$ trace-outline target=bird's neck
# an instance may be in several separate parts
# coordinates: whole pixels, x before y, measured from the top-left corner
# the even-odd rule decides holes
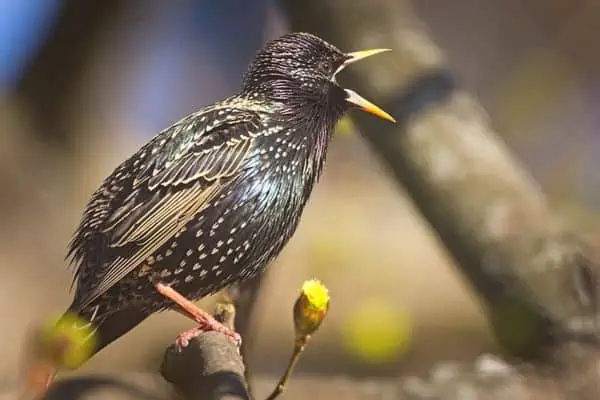
[[[281,111],[280,117],[289,123],[292,128],[294,138],[301,147],[297,154],[301,162],[305,183],[309,191],[319,179],[323,170],[327,155],[329,145],[333,134],[334,126],[341,116],[323,114],[325,107],[320,105],[316,105],[313,107],[308,106],[305,108],[294,108],[286,107],[285,111]]]
[[[328,95],[319,96],[305,91],[294,82],[286,79],[280,81],[272,81],[247,88],[240,95],[248,100],[261,103],[272,110],[276,116],[277,123],[286,126],[288,131],[293,132],[294,140],[301,141],[303,145],[303,149],[306,153],[302,158],[305,164],[304,169],[310,179],[317,181],[323,169],[327,153],[328,146],[331,139],[334,127],[348,109],[343,96],[333,92]]]
[[[262,82],[251,81],[245,84],[240,96],[251,101],[259,101],[266,104],[276,105],[289,120],[316,121],[326,121],[333,126],[343,115],[348,108],[344,92],[339,87],[331,85],[331,89],[323,92],[314,91],[311,86],[306,86],[296,79],[291,79],[285,75],[280,78]]]

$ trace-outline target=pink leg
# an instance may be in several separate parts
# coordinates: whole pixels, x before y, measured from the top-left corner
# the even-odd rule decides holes
[[[231,338],[238,347],[241,343],[241,338],[238,333],[225,326],[209,314],[197,306],[174,289],[160,282],[155,284],[156,290],[162,295],[176,303],[179,307],[176,311],[198,323],[198,326],[180,334],[176,340],[176,344],[180,349],[186,347],[191,339],[197,337],[200,333],[208,331],[215,331],[220,332]]]

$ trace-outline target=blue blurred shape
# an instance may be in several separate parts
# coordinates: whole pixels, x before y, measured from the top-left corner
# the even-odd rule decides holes
[[[191,112],[190,99],[185,93],[165,99],[165,94],[177,93],[178,87],[182,92],[189,86],[196,86],[188,80],[211,80],[201,74],[190,76],[190,67],[201,58],[202,64],[214,66],[219,72],[219,81],[223,83],[217,93],[214,86],[207,85],[199,90],[191,101],[196,105],[208,104],[238,90],[242,75],[245,71],[249,62],[263,42],[263,33],[267,17],[268,7],[272,6],[273,0],[224,0],[212,2],[205,2],[181,0],[165,7],[163,3],[158,3],[163,12],[150,24],[139,29],[142,37],[136,47],[138,60],[144,60],[137,64],[137,74],[133,77],[135,88],[134,98],[129,102],[128,111],[147,131],[152,133],[181,117],[182,109]]]
[[[57,15],[61,4],[60,0],[0,0],[0,87],[11,89],[43,40],[51,27],[54,19]]]

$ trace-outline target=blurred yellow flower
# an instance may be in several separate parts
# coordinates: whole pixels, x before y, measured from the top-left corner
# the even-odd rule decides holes
[[[362,302],[352,313],[342,326],[343,343],[352,355],[368,363],[377,364],[392,361],[410,349],[413,335],[413,330],[411,318],[407,313],[382,300],[373,299]]]
[[[294,305],[294,310],[293,310],[295,331],[297,337],[309,336],[317,330],[325,317],[329,308],[329,303],[330,299],[328,290],[319,280],[313,279],[304,282],[301,288],[301,292]]]
[[[56,366],[71,369],[75,369],[89,359],[93,352],[96,345],[96,335],[94,330],[90,324],[76,315],[71,313],[67,313],[59,318],[49,321],[42,326],[40,334],[40,340],[42,355],[52,361]]]

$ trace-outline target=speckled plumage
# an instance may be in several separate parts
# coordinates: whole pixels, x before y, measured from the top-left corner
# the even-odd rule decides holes
[[[322,171],[334,124],[349,108],[344,90],[332,78],[348,57],[330,44],[310,34],[290,34],[269,43],[258,55],[250,67],[240,93],[188,116],[163,131],[117,168],[93,194],[71,244],[69,253],[76,268],[76,292],[70,309],[90,321],[100,334],[98,350],[128,331],[152,313],[171,307],[172,303],[155,290],[152,282],[157,280],[172,287],[190,299],[195,300],[260,273],[281,250],[295,231],[307,200]]]

